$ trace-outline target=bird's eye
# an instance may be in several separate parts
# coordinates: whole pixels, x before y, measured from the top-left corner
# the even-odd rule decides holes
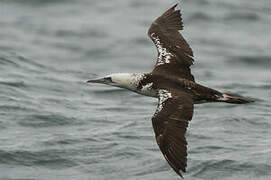
[[[107,82],[112,83],[112,78],[110,77],[106,77],[103,79]]]

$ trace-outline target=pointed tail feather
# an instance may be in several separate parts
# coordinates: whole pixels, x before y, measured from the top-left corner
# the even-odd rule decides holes
[[[244,104],[254,102],[253,100],[246,98],[230,94],[226,93],[223,93],[222,98],[221,96],[218,100],[219,102],[223,102],[235,104]]]

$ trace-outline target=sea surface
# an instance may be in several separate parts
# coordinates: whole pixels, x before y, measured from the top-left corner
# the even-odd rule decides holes
[[[86,80],[116,72],[149,72],[153,68],[157,54],[155,47],[147,36],[147,31],[152,21],[168,8],[175,4],[178,0],[0,0],[0,180],[176,180],[181,179],[169,166],[158,149],[154,136],[151,119],[156,107],[157,100],[120,89],[96,84],[85,84]],[[271,0],[182,0],[181,5],[185,28],[182,32],[194,51],[195,63],[192,70],[197,82],[224,92],[232,92],[254,99],[255,103],[244,105],[233,105],[220,103],[196,105],[194,116],[187,131],[188,149],[188,168],[184,176],[186,180],[271,180],[271,15]]]

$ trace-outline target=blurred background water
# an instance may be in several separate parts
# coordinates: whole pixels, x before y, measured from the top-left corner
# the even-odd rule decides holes
[[[0,180],[24,180],[28,179],[43,180],[108,180],[133,180],[140,179],[153,180],[180,179],[169,166],[160,153],[153,134],[151,119],[156,107],[156,99],[145,97],[120,89],[98,85],[88,85],[84,82],[91,78],[115,72],[147,72],[152,69],[156,58],[156,50],[146,34],[148,28],[152,21],[177,1],[167,0],[5,0],[0,1]],[[185,175],[186,180],[238,180],[271,180],[271,54],[270,50],[271,44],[270,28],[271,16],[271,0],[184,0],[181,5],[185,27],[184,35],[194,51],[196,64],[191,68],[197,82],[223,91],[237,93],[257,99],[255,103],[247,105],[209,104],[196,105],[194,117],[190,124],[187,135],[189,152],[188,161],[188,171]]]

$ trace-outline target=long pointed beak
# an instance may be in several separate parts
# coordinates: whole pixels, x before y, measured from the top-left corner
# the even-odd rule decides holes
[[[99,78],[95,79],[92,79],[87,81],[87,83],[103,83],[104,84],[106,82],[104,78]]]

